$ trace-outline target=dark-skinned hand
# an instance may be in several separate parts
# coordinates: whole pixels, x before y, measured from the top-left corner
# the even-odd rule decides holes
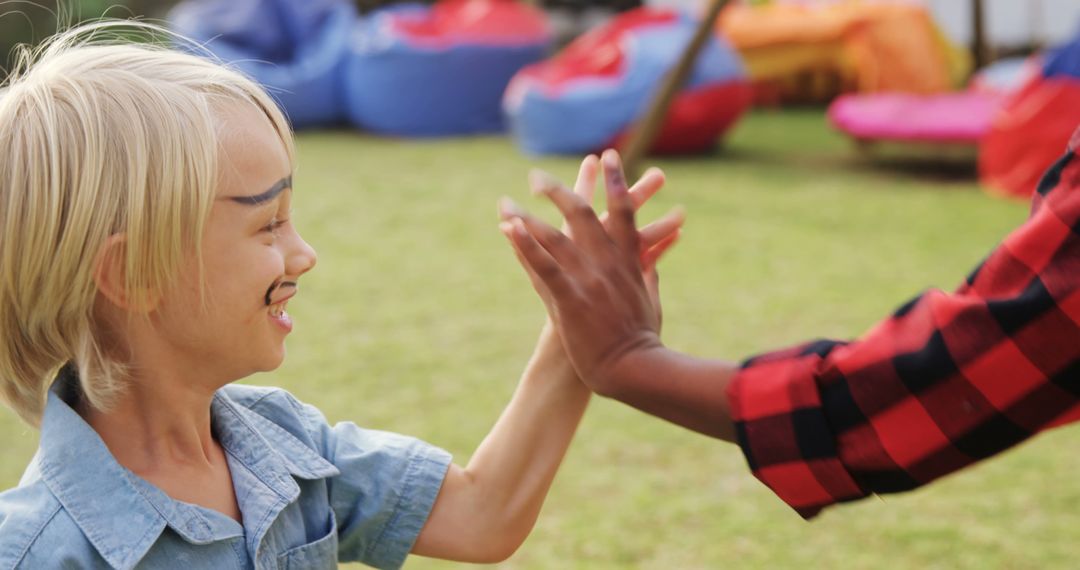
[[[662,173],[651,168],[633,188],[628,188],[617,152],[608,150],[598,162],[593,156],[584,160],[574,192],[543,173],[534,172],[530,179],[533,191],[550,199],[565,217],[565,234],[505,199],[500,202],[501,227],[544,303],[579,377],[593,390],[603,394],[627,366],[634,366],[635,356],[661,346],[659,335],[661,319],[656,261],[677,240],[684,217],[679,208],[639,230],[635,224],[635,212],[663,183]],[[599,217],[591,205],[597,167],[603,167],[608,211]]]

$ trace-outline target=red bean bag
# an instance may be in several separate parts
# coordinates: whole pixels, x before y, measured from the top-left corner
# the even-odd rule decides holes
[[[1080,123],[1080,80],[1065,75],[1048,78],[1041,78],[1030,83],[1007,101],[1003,110],[995,116],[990,132],[985,136],[980,147],[978,166],[980,182],[991,192],[1014,196],[1026,199],[1030,197],[1043,173],[1064,153],[1070,137]]]

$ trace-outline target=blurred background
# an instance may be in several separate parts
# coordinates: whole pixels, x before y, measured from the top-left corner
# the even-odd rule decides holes
[[[993,58],[1001,55],[1032,52],[1064,41],[1074,33],[1080,19],[1080,3],[1070,0],[982,0],[985,12],[985,32]],[[74,20],[96,18],[106,13],[119,17],[134,15],[163,19],[178,0],[76,0],[59,3],[47,0],[27,0],[6,3],[0,13],[8,14],[0,20],[0,53],[7,54],[15,43],[32,43],[53,33],[56,28],[56,14],[66,12],[74,15]],[[960,45],[971,46],[973,41],[972,0],[922,0],[937,22],[952,41]],[[647,0],[645,5],[700,10],[703,4],[702,0]],[[363,11],[369,11],[377,7],[401,0],[355,0],[356,6]],[[627,8],[641,4],[635,0],[606,0],[595,5]],[[585,6],[591,4],[582,0],[549,0],[545,5]]]

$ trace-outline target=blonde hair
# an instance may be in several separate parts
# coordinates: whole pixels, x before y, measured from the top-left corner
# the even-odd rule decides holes
[[[29,424],[39,425],[49,385],[63,365],[75,366],[83,396],[93,407],[105,410],[124,387],[125,365],[107,354],[95,325],[94,308],[97,291],[93,277],[99,252],[109,236],[123,234],[125,290],[136,303],[147,302],[175,277],[186,251],[199,251],[204,224],[210,212],[217,185],[222,106],[234,103],[253,105],[269,118],[293,160],[292,138],[285,118],[262,88],[239,73],[209,60],[154,45],[125,43],[132,30],[156,37],[169,32],[148,23],[101,21],[59,33],[35,51],[24,49],[0,96],[0,396]]]

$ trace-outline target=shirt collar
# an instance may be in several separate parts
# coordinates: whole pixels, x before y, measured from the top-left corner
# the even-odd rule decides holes
[[[288,431],[270,419],[233,401],[222,389],[215,394],[211,409],[218,440],[228,452],[280,496],[289,500],[295,499],[299,491],[294,478],[309,479],[318,479],[336,476],[341,472],[314,450]]]
[[[42,480],[100,554],[112,567],[129,568],[144,556],[167,524],[166,519],[140,491],[133,474],[118,463],[98,435],[60,395],[74,381],[63,371],[49,391],[41,426],[41,438],[37,461]]]
[[[221,517],[206,517],[198,507],[171,499],[163,492],[119,464],[98,435],[61,396],[71,392],[78,381],[65,369],[50,388],[42,420],[40,447],[35,463],[42,479],[88,539],[112,567],[130,568],[144,557],[167,525],[189,543],[202,544],[242,535],[240,527]],[[282,498],[291,501],[299,495],[299,488],[292,476],[308,479],[331,477],[340,473],[335,467],[284,429],[262,416],[235,403],[220,391],[214,397],[211,411],[216,433],[222,445]]]

